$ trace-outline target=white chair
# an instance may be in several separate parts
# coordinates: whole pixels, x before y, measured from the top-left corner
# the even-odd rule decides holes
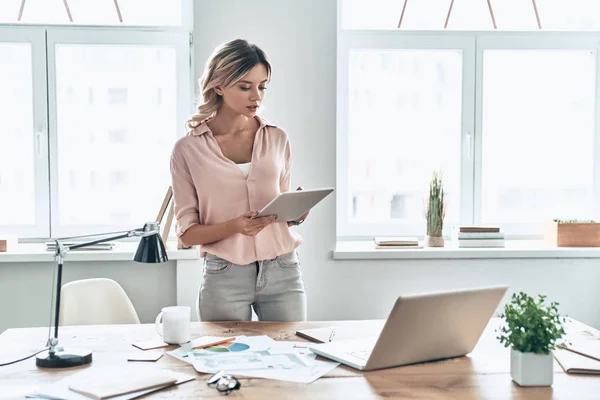
[[[140,320],[129,298],[121,286],[113,280],[104,278],[97,278],[74,281],[66,284],[61,288],[61,297],[59,321],[59,325],[98,325],[121,324],[139,324]]]

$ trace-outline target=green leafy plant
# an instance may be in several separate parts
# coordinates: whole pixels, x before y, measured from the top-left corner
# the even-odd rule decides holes
[[[444,196],[444,190],[442,177],[439,171],[434,171],[432,178],[429,185],[429,195],[427,200],[426,209],[427,231],[427,236],[442,236],[443,222],[445,217],[446,207]]]
[[[525,353],[547,354],[558,346],[565,345],[565,343],[556,343],[566,334],[562,324],[566,322],[566,318],[559,315],[557,307],[559,303],[551,302],[549,306],[545,304],[546,296],[540,294],[537,301],[523,292],[518,293],[513,294],[510,302],[505,305],[504,313],[499,316],[505,320],[506,325],[500,328],[500,335],[496,338],[506,347],[511,347],[515,350]]]
[[[559,224],[574,223],[595,223],[595,221],[590,219],[553,219],[553,221],[559,223]]]

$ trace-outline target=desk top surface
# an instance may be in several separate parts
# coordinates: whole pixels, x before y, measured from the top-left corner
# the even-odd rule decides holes
[[[379,398],[416,399],[600,399],[600,376],[571,375],[564,373],[560,366],[554,361],[554,383],[552,387],[522,388],[512,382],[510,375],[510,352],[497,341],[494,330],[501,321],[492,319],[473,352],[464,357],[368,372],[361,372],[341,365],[311,384],[304,384],[264,379],[239,377],[243,388],[230,394],[227,398],[262,399],[270,398],[279,399],[374,399]],[[93,351],[94,362],[86,367],[56,370],[37,369],[34,358],[16,364],[0,368],[0,398],[23,395],[38,386],[58,381],[85,368],[94,368],[127,366],[127,356],[136,350],[131,342],[158,338],[153,324],[129,325],[61,327],[59,333],[61,346],[86,348]],[[207,335],[222,336],[245,335],[267,335],[276,340],[286,341],[305,341],[294,334],[296,330],[329,326],[350,327],[358,331],[370,329],[383,321],[335,321],[331,322],[302,322],[298,323],[252,322],[192,323],[192,337]],[[197,379],[156,393],[150,398],[220,398],[224,396],[206,385],[207,374],[197,374],[191,365],[166,355],[156,362],[156,367],[197,375]],[[22,357],[44,348],[49,328],[8,329],[0,337],[0,363]],[[171,345],[166,351],[177,348]]]

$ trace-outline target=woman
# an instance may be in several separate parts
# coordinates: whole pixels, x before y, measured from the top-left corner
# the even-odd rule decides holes
[[[259,118],[257,114],[271,76],[271,66],[267,56],[260,48],[243,40],[234,40],[217,48],[208,61],[200,83],[202,99],[196,113],[188,122],[189,134],[176,143],[171,158],[171,170],[178,238],[187,246],[201,245],[204,259],[204,278],[198,294],[198,318],[203,321],[251,320],[252,307],[260,320],[277,321],[302,321],[306,319],[306,297],[296,249],[302,241],[298,234],[290,230],[290,226],[299,224],[306,218],[306,214],[296,221],[274,222],[274,217],[251,218],[280,193],[290,190],[291,149],[288,136],[283,130]]]

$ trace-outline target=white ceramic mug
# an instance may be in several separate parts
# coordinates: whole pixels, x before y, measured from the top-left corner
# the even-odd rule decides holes
[[[164,342],[172,344],[180,344],[187,343],[190,339],[190,331],[191,309],[187,306],[173,306],[163,308],[156,318],[155,325],[158,334],[162,337]],[[162,320],[162,328],[161,325],[161,318]]]

